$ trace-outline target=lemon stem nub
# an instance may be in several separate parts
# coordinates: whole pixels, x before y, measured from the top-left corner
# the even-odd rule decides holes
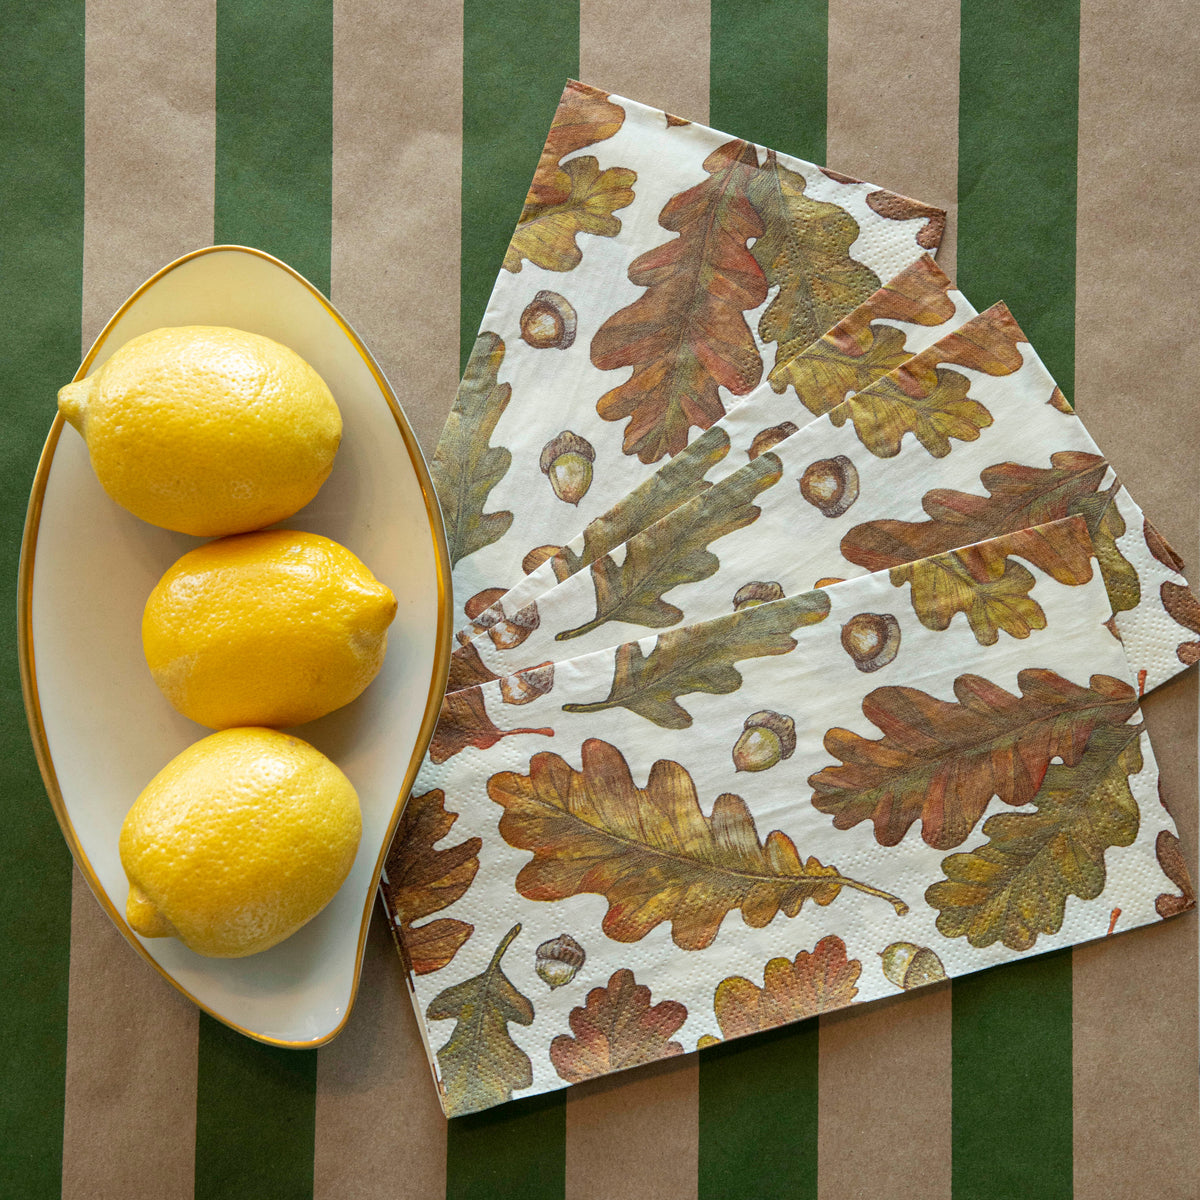
[[[91,387],[91,380],[87,378],[65,385],[58,391],[58,410],[69,423],[82,433],[85,406],[87,397]]]
[[[177,936],[177,931],[142,890],[135,884],[131,883],[126,908],[126,918],[131,928],[139,935],[148,938]]]

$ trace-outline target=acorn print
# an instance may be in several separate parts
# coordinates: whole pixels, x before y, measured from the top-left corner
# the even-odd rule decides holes
[[[555,938],[544,942],[537,947],[535,954],[535,971],[552,990],[571,982],[585,961],[586,955],[582,946],[568,934],[562,934]]]
[[[469,642],[473,636],[486,632],[497,649],[510,649],[520,645],[539,626],[540,618],[535,601],[528,604],[511,616],[505,614],[499,602],[505,591],[499,588],[489,588],[477,593],[465,602],[464,610],[471,623],[469,636],[459,635],[459,642]]]
[[[510,616],[506,616],[488,629],[488,635],[497,649],[505,650],[514,648],[522,644],[539,625],[540,619],[536,602],[532,602]]]
[[[900,625],[892,614],[860,613],[842,626],[841,637],[842,646],[860,671],[873,672],[892,662],[898,653],[901,637]]]
[[[533,667],[524,669],[518,673],[502,678],[499,683],[502,699],[505,704],[520,705],[527,704],[552,690],[554,677],[554,663],[548,661]]]
[[[947,979],[943,964],[935,953],[930,949],[906,942],[897,942],[890,945],[880,954],[883,972],[886,978],[897,987],[908,990]]]
[[[542,473],[546,474],[557,497],[567,503],[577,505],[589,489],[592,479],[592,466],[595,456],[594,448],[587,440],[570,431],[564,431],[546,444],[541,453],[539,465]]]
[[[733,749],[733,760],[737,771],[762,771],[772,767],[793,754],[796,746],[795,729],[793,718],[768,710],[762,710],[745,719],[743,731]]]
[[[559,553],[562,547],[554,545],[542,545],[533,549],[526,554],[522,561],[522,569],[525,575],[531,574],[547,561]]]
[[[777,582],[752,581],[739,588],[733,598],[733,606],[736,611],[781,599],[785,596],[781,585]]]
[[[755,435],[748,452],[748,458],[752,461],[796,432],[798,427],[790,421],[786,421],[771,428],[764,429]]]
[[[839,455],[832,458],[814,462],[806,468],[799,485],[802,497],[827,517],[841,516],[855,503],[859,493],[859,477],[853,463],[845,456]]]
[[[539,349],[557,348],[565,350],[573,344],[576,332],[576,310],[561,294],[546,290],[538,292],[521,314],[520,323],[521,337],[531,347]]]

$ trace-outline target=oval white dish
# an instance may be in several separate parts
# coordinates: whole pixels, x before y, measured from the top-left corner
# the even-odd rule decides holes
[[[172,262],[140,287],[111,319],[83,361],[76,378],[86,376],[133,336],[164,325],[220,324],[261,333],[293,348],[325,378],[341,408],[345,431],[332,473],[315,500],[280,526],[322,533],[350,547],[396,595],[399,603],[383,669],[365,693],[349,706],[294,731],[330,756],[354,782],[363,810],[363,837],[351,874],[332,902],[307,926],[272,950],[235,961],[203,958],[173,939],[141,939],[124,922],[127,883],[117,854],[118,833],[126,812],[142,788],[174,755],[209,732],[176,713],[155,686],[141,653],[140,624],[145,598],[168,565],[202,540],[148,526],[109,500],[92,471],[82,439],[55,415],[32,489],[22,545],[19,582],[19,655],[28,721],[48,794],[74,858],[101,904],[133,947],[174,986],[220,1021],[262,1042],[298,1048],[319,1046],[341,1031],[353,1003],[380,869],[409,789],[428,745],[444,691],[451,639],[450,565],[436,495],[415,437],[377,363],[333,305],[299,274],[262,251],[214,245]]]

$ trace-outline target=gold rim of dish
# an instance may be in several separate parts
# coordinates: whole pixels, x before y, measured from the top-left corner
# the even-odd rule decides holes
[[[91,865],[66,810],[48,744],[37,687],[32,636],[32,586],[37,537],[49,473],[65,421],[57,412],[41,453],[27,508],[18,572],[18,651],[23,700],[39,768],[54,812],[75,861],[96,898],[124,937],[150,966],[172,986],[213,1018],[256,1041],[285,1048],[312,1049],[329,1042],[344,1028],[356,999],[371,915],[378,890],[378,881],[369,891],[360,922],[351,990],[343,1018],[331,1032],[310,1041],[290,1041],[269,1037],[230,1021],[194,996],[153,958],[113,903]],[[178,267],[208,253],[241,252],[268,261],[304,286],[326,311],[366,364],[391,412],[403,440],[423,496],[435,552],[438,592],[438,633],[426,707],[410,763],[373,870],[377,882],[408,796],[436,724],[448,676],[452,630],[451,569],[440,507],[419,444],[383,372],[360,338],[324,294],[302,275],[276,257],[255,248],[237,245],[212,245],[193,251],[169,263],[139,286],[114,313],[88,351],[72,381],[84,378],[117,322],[149,288]]]

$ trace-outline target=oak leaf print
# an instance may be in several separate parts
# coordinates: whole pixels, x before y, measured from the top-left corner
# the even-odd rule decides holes
[[[419,921],[452,905],[466,893],[478,870],[482,840],[475,836],[455,846],[435,850],[435,845],[447,836],[458,815],[444,810],[445,794],[440,788],[409,799],[385,861],[381,888],[396,922],[401,956],[414,974],[423,975],[445,967],[473,932],[474,925],[457,919],[441,918],[418,925]]]
[[[860,320],[863,324],[876,319],[898,320],[925,326],[934,326],[945,323],[954,315],[956,306],[949,294],[954,283],[927,253],[883,284],[862,306]],[[857,320],[853,312],[842,323],[843,328]]]
[[[901,221],[916,219],[924,219],[926,223],[917,236],[917,244],[926,249],[934,250],[939,247],[945,231],[947,211],[883,190],[868,193],[866,201],[869,207],[878,214],[888,219]]]
[[[486,750],[503,738],[520,734],[555,735],[552,728],[518,728],[502,730],[489,717],[481,686],[470,686],[448,694],[444,697],[439,716],[429,747],[429,756],[432,762],[439,765],[468,747]],[[539,665],[525,670],[539,672],[543,667]]]
[[[968,853],[954,854],[942,861],[945,878],[927,889],[926,901],[939,911],[936,928],[947,938],[964,937],[978,949],[998,942],[1020,952],[1032,948],[1039,934],[1054,934],[1061,928],[1066,900],[1072,894],[1086,901],[1102,894],[1106,881],[1105,853],[1109,848],[1133,844],[1141,817],[1128,780],[1142,769],[1141,725],[1097,727],[1078,758],[1049,766],[1040,787],[1030,801],[1037,811],[995,814],[984,823],[982,831],[989,841]]]
[[[852,528],[840,542],[843,557],[871,571],[893,568],[977,542],[1003,538],[994,552],[1020,557],[1061,583],[1075,586],[1090,579],[1090,556],[1095,553],[1115,612],[1136,607],[1140,594],[1136,571],[1121,554],[1116,541],[1126,528],[1115,503],[1120,484],[1099,490],[1109,468],[1104,458],[1087,452],[1063,451],[1051,454],[1049,469],[1009,462],[987,467],[979,476],[988,496],[938,488],[926,493],[921,504],[930,519],[920,523],[881,518]],[[1087,523],[1091,546],[1085,548],[1063,519],[1078,513]]]
[[[758,170],[757,153],[751,144],[734,140],[715,150],[703,163],[709,179],[669,199],[659,218],[660,226],[679,236],[635,258],[627,273],[631,282],[646,289],[642,296],[606,320],[591,342],[591,361],[600,371],[633,367],[631,378],[600,397],[596,412],[609,422],[630,418],[624,436],[623,451],[648,464],[683,450],[691,427],[708,428],[725,413],[718,387],[740,397],[760,382],[762,366],[754,337],[742,313],[763,303],[768,285],[746,242],[763,234],[763,226],[747,195]]]
[[[743,659],[789,653],[797,644],[791,632],[824,620],[830,611],[829,597],[820,590],[744,608],[724,617],[660,634],[649,654],[643,654],[639,642],[623,643],[614,652],[614,674],[609,694],[604,700],[563,705],[564,711],[575,713],[597,712],[621,706],[664,728],[680,729],[690,727],[692,718],[678,701],[678,697],[695,692],[723,695],[740,689],[743,677],[733,664]]]
[[[498,383],[498,375],[505,353],[504,343],[495,333],[483,332],[476,341],[431,465],[431,475],[444,519],[447,541],[452,567],[462,559],[503,537],[513,522],[512,511],[482,512],[490,492],[508,472],[512,455],[506,447],[489,445],[490,438],[511,397],[511,385]]]
[[[777,363],[770,380],[779,392],[790,385],[807,409],[816,416],[821,416],[839,406],[852,394],[868,387],[911,359],[903,332],[891,325],[876,322],[846,333],[836,329],[784,363]]]
[[[762,168],[755,175],[749,195],[765,229],[752,250],[769,284],[780,288],[758,322],[760,339],[777,343],[776,364],[769,377],[774,389],[782,392],[788,381],[780,369],[877,290],[881,283],[873,271],[850,256],[849,249],[860,233],[856,220],[841,206],[807,197],[805,177],[781,165],[775,152],[768,151]]]
[[[687,1008],[674,1000],[664,1000],[652,1005],[650,987],[637,984],[632,970],[620,969],[611,976],[607,986],[590,989],[584,1006],[573,1008],[568,1018],[572,1034],[557,1035],[550,1044],[550,1059],[559,1077],[571,1083],[684,1053],[682,1044],[671,1039],[687,1019]]]
[[[721,564],[709,544],[756,521],[761,511],[752,501],[782,478],[782,466],[777,456],[766,453],[631,538],[619,565],[609,554],[597,559],[590,567],[595,595],[595,615],[583,625],[557,633],[556,640],[570,640],[613,621],[658,628],[674,625],[684,617],[683,611],[662,598],[671,589],[710,578]]]
[[[714,1011],[724,1041],[807,1019],[850,1004],[858,992],[856,985],[862,969],[860,961],[848,959],[846,946],[840,937],[829,935],[821,939],[811,952],[800,951],[792,961],[784,957],[772,958],[765,966],[762,988],[742,976],[727,977],[715,988]],[[720,1039],[709,1037],[701,1039],[700,1045],[712,1044]]]
[[[576,771],[556,753],[544,752],[531,758],[528,775],[501,772],[488,779],[488,796],[505,809],[498,828],[506,843],[535,855],[517,874],[517,892],[530,901],[555,901],[579,894],[598,894],[609,902],[602,929],[615,942],[637,942],[665,921],[671,922],[673,942],[682,950],[701,950],[712,944],[726,915],[737,909],[751,928],[765,927],[781,912],[793,918],[806,900],[826,906],[846,887],[889,901],[900,914],[908,910],[900,899],[845,876],[814,858],[802,859],[791,839],[773,830],[763,844],[745,802],[733,793],[718,796],[708,817],[701,810],[692,778],[679,763],[664,759],[653,764],[645,789],[636,787],[626,760],[616,747],[591,738],[582,747],[582,771]]]
[[[1156,837],[1156,857],[1165,874],[1178,889],[1180,894],[1176,895],[1169,892],[1159,894],[1155,902],[1156,913],[1164,919],[1196,907],[1196,897],[1186,862],[1183,856],[1180,839],[1169,831],[1161,830]]]
[[[1018,697],[979,675],[962,675],[953,682],[955,701],[946,701],[911,687],[881,687],[862,700],[863,715],[885,735],[876,741],[838,727],[826,732],[825,750],[841,761],[809,777],[814,808],[834,818],[834,828],[849,829],[865,819],[873,822],[876,841],[885,846],[898,845],[915,821],[921,820],[923,841],[937,849],[955,848],[968,837],[994,795],[1008,805],[1021,806],[1033,802],[1055,757],[1072,770],[1080,763],[1096,729],[1123,727],[1139,706],[1134,688],[1114,677],[1094,674],[1085,688],[1045,668],[1028,668],[1018,673]]]
[[[994,423],[988,408],[969,396],[971,380],[961,373],[917,356],[848,398],[831,413],[830,419],[838,428],[850,420],[860,441],[877,458],[895,457],[900,451],[905,434],[912,434],[933,457],[943,457],[950,453],[953,441],[976,441],[981,430]]]
[[[993,424],[989,410],[970,396],[970,380],[952,367],[965,367],[993,375],[1011,374],[1025,362],[1020,346],[1026,339],[1005,305],[999,303],[952,332],[881,379],[851,397],[830,416],[838,427],[850,419],[860,440],[876,457],[892,457],[899,453],[904,436],[911,433],[933,457],[943,457],[952,451],[952,441],[976,441],[981,430]]]
[[[464,1115],[510,1100],[514,1092],[533,1085],[530,1057],[512,1040],[508,1027],[512,1023],[524,1026],[533,1024],[534,1006],[509,980],[500,966],[503,955],[522,929],[518,923],[502,939],[488,965],[481,974],[444,989],[432,1000],[425,1013],[428,1021],[453,1019],[457,1022],[448,1041],[437,1052],[441,1087],[448,1117]]]
[[[994,645],[1001,630],[1016,638],[1026,638],[1033,630],[1046,628],[1046,617],[1040,605],[1029,594],[1037,582],[1031,572],[1008,557],[1028,550],[1035,537],[1062,563],[1063,581],[1078,585],[1092,579],[1091,557],[1094,547],[1083,518],[1077,516],[1028,530],[1023,536],[1009,535],[890,569],[890,580],[896,587],[910,585],[913,610],[926,628],[946,630],[957,613],[964,613],[979,644]]]
[[[546,270],[567,271],[578,265],[582,255],[575,238],[581,233],[610,237],[620,233],[621,221],[612,214],[632,203],[635,172],[618,166],[601,171],[594,155],[561,161],[568,155],[613,136],[624,122],[624,109],[610,101],[605,93],[573,83],[565,92],[553,122],[520,217],[502,266],[512,272],[519,272],[525,259]]]
[[[1200,635],[1200,603],[1186,586],[1172,583],[1168,581],[1160,585],[1160,599],[1167,612],[1177,623],[1194,633]],[[1178,660],[1186,665],[1190,665],[1200,660],[1200,640],[1180,643],[1176,652]]]

